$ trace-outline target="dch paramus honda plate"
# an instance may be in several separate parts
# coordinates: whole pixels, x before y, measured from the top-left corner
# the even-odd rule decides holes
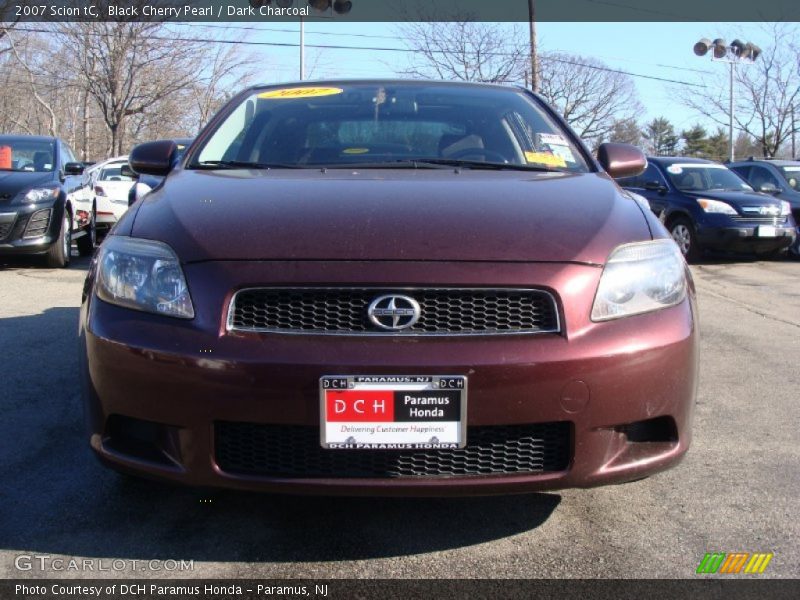
[[[132,206],[97,252],[86,281],[80,321],[83,378],[91,447],[104,463],[120,471],[194,485],[296,493],[436,495],[506,493],[608,484],[638,479],[676,464],[689,447],[696,384],[697,342],[694,289],[683,256],[652,212],[611,180],[641,172],[647,161],[635,147],[602,144],[595,159],[564,123],[541,99],[526,90],[503,86],[437,82],[335,81],[250,88],[231,99],[177,162],[174,142],[145,143],[131,151],[130,164],[140,174],[166,177],[163,184]]]

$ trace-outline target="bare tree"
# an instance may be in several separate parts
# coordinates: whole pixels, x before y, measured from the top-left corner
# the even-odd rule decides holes
[[[61,39],[76,61],[76,68],[90,95],[96,102],[110,134],[110,154],[122,154],[127,119],[134,115],[140,115],[167,97],[190,86],[196,78],[197,43],[173,40],[166,26],[159,23],[131,22],[64,23],[61,27]]]
[[[641,111],[634,83],[629,76],[609,68],[602,62],[591,58],[561,53],[540,53],[541,71],[540,93],[564,118],[583,140],[595,142],[608,137],[614,129],[617,122],[635,118]]]
[[[752,65],[738,64],[735,68],[735,99],[734,122],[737,129],[756,140],[764,156],[771,157],[776,155],[783,144],[800,130],[800,124],[793,123],[791,117],[792,107],[800,107],[800,47],[790,41],[797,38],[798,28],[777,23],[764,30],[771,38],[770,44],[763,44],[763,52]],[[718,124],[727,126],[729,118],[729,100],[728,73],[726,68],[725,73],[705,80],[708,93],[702,96],[681,94],[686,105]]]
[[[404,75],[423,78],[501,83],[518,83],[525,79],[526,63],[529,59],[526,46],[517,42],[521,36],[515,28],[510,34],[497,23],[455,21],[451,22],[413,22],[402,25],[400,31],[412,50],[410,66],[402,71]]]

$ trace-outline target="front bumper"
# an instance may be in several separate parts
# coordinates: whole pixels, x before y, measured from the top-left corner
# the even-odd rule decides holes
[[[122,471],[193,485],[295,493],[409,495],[491,494],[601,485],[638,479],[676,464],[689,446],[697,376],[697,344],[693,294],[680,305],[654,313],[603,323],[593,323],[587,318],[601,270],[595,267],[563,264],[353,263],[231,263],[192,264],[184,268],[195,303],[196,319],[184,321],[131,311],[104,303],[88,293],[81,315],[82,369],[91,446],[104,462]],[[564,423],[570,433],[569,459],[562,470],[530,473],[436,477],[357,478],[244,475],[223,471],[216,457],[215,438],[221,422],[319,427],[319,377],[332,374],[464,374],[468,379],[467,421],[470,427]],[[540,287],[556,293],[565,329],[560,335],[413,338],[226,333],[224,316],[232,293],[243,284],[255,286],[267,281],[275,285],[314,285],[449,286]],[[119,416],[157,424],[155,455],[133,452],[113,439]],[[668,424],[654,437],[632,435],[629,425],[642,422]]]
[[[63,212],[63,206],[55,202],[50,204],[42,204],[0,207],[0,255],[23,254],[41,254],[47,252],[51,245],[58,239]]]
[[[784,223],[777,225],[757,224],[744,222],[703,227],[699,226],[696,233],[699,242],[702,247],[713,250],[748,253],[765,253],[789,247],[794,243],[797,235],[797,228],[791,218]],[[760,234],[764,227],[774,227],[774,234],[765,237]]]

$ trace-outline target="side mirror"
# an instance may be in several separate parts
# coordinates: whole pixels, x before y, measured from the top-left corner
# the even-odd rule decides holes
[[[774,195],[780,193],[781,190],[772,182],[766,182],[761,184],[758,190],[760,192]]]
[[[172,157],[177,148],[175,142],[171,140],[158,140],[160,141],[149,142],[138,145],[131,152],[129,158],[129,164],[132,170],[137,174],[145,174],[157,176],[164,176],[168,174],[172,166]]]
[[[81,175],[83,172],[85,167],[82,162],[69,162],[64,165],[64,171],[66,175]]]
[[[605,171],[613,178],[631,177],[641,174],[647,166],[647,159],[641,150],[633,145],[617,143],[604,143],[599,146],[597,153],[597,159]]]
[[[135,179],[137,178],[137,174],[136,174],[128,163],[124,163],[120,168],[120,172],[121,176],[130,178]]]

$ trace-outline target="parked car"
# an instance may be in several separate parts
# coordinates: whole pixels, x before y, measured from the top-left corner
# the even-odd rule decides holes
[[[134,186],[130,188],[128,195],[128,206],[132,205],[136,201],[157,187],[163,181],[164,177],[144,174],[137,174],[125,166],[122,173],[133,178],[135,182]],[[193,138],[177,138],[173,140],[175,144],[175,150],[171,160],[173,164],[177,164],[183,156],[187,149],[192,144]]]
[[[646,197],[653,211],[665,225],[688,261],[698,260],[706,249],[751,253],[773,258],[783,256],[796,238],[796,227],[788,202],[778,200],[767,194],[758,193],[738,175],[721,164],[702,159],[673,157],[648,157],[648,167],[640,175],[618,179],[618,183],[625,188]]]
[[[597,161],[553,109],[528,90],[499,85],[385,80],[251,87],[233,98],[199,136],[179,165],[173,166],[174,141],[138,145],[129,156],[134,171],[167,178],[129,210],[101,246],[87,277],[80,317],[81,368],[91,447],[104,463],[121,471],[195,485],[305,493],[439,495],[525,492],[550,488],[595,486],[638,479],[676,464],[689,447],[698,370],[695,293],[685,261],[658,219],[610,178],[639,174],[647,162],[638,148],[619,144],[601,144]]]
[[[17,135],[0,135],[0,255],[19,254],[43,255],[48,266],[61,268],[69,265],[73,232],[72,221],[73,207],[66,195],[79,185],[83,164],[77,161],[68,145],[58,138],[39,136]]]
[[[81,223],[86,220],[90,221],[88,226],[97,240],[104,237],[111,228],[128,208],[128,194],[134,183],[134,177],[123,171],[128,164],[128,156],[120,156],[97,163],[85,171],[81,186],[72,196],[74,204],[78,207],[77,216]]]
[[[759,191],[770,194],[779,199],[789,202],[795,223],[800,225],[800,161],[794,160],[757,159],[752,157],[748,160],[729,163],[727,166],[748,181],[753,188]],[[800,256],[800,228],[796,241],[790,248],[790,252],[796,257]]]

